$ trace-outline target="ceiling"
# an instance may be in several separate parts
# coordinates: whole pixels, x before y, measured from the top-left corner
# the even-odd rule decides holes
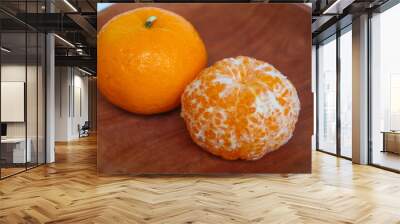
[[[37,49],[30,40],[36,35],[36,33],[51,32],[56,33],[55,43],[56,65],[71,65],[78,66],[95,73],[96,69],[96,10],[97,0],[47,0],[47,5],[45,0],[0,0],[0,21],[2,33],[2,45],[12,51],[8,53],[2,52],[3,60],[7,60],[16,62],[24,59],[26,54],[28,59],[35,57]],[[25,30],[35,33],[34,35],[29,34],[25,40]],[[72,43],[67,45],[66,41]],[[26,46],[25,41],[29,42]]]
[[[31,63],[36,64],[38,59],[40,61],[44,54],[44,35],[36,33],[28,33],[26,34],[21,32],[19,33],[2,33],[1,40],[2,46],[11,51],[7,53],[2,51],[2,62],[9,63],[17,64],[21,63],[25,63],[26,60],[29,65]]]
[[[96,29],[97,3],[114,2],[185,2],[188,0],[135,0],[116,1],[98,0],[47,0],[47,6],[45,0],[0,0],[0,22],[3,34],[2,37],[2,44],[13,50],[13,55],[26,55],[24,34],[27,27],[29,31],[50,32],[55,32],[60,38],[55,38],[56,50],[56,65],[71,65],[80,66],[92,71],[95,73],[96,67],[96,38],[97,34]],[[311,3],[312,7],[312,23],[313,39],[318,41],[318,39],[328,35],[329,28],[334,26],[337,21],[349,16],[353,16],[368,9],[375,8],[388,0],[268,0],[264,1],[260,0],[241,0],[237,1],[215,0],[197,0],[197,2],[258,2],[281,3]],[[28,37],[28,59],[31,52],[34,53],[36,48],[35,43],[30,43],[32,37]]]

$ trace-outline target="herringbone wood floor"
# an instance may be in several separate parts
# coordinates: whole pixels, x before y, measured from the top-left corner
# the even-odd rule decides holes
[[[109,177],[98,176],[96,172],[96,139],[92,137],[79,141],[57,145],[57,163],[40,167],[7,179],[0,181],[0,223],[173,223],[374,223],[400,223],[400,175],[368,166],[352,165],[350,161],[336,158],[316,151],[313,155],[313,175],[248,175],[216,177],[212,176],[165,176],[131,177],[127,176]]]

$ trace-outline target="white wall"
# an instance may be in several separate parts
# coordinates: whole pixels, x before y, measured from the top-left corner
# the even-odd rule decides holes
[[[88,78],[81,75],[83,74],[79,72],[77,76],[76,71],[78,70],[75,70],[74,80],[73,84],[74,86],[74,90],[73,94],[76,94],[73,96],[74,102],[74,108],[72,109],[73,113],[72,126],[71,135],[75,138],[79,137],[78,128],[78,124],[83,125],[85,121],[88,121]]]
[[[68,141],[79,138],[78,125],[83,125],[85,121],[88,121],[88,78],[81,72],[75,68],[67,67],[56,67],[55,98],[55,141]]]
[[[56,67],[55,70],[55,114],[54,112],[55,118],[55,141],[68,141],[69,126],[68,122],[69,112],[69,102],[68,104],[69,97],[68,95],[69,91],[69,85],[70,81],[69,72],[69,67]]]

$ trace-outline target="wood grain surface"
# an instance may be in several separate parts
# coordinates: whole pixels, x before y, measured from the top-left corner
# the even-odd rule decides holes
[[[98,14],[98,31],[112,17],[126,11],[145,6],[151,6],[163,8],[180,14],[192,23],[198,31],[205,43],[209,56],[208,61],[209,65],[225,57],[232,57],[241,55],[253,57],[270,63],[287,76],[297,89],[301,104],[301,110],[299,118],[293,137],[286,145],[256,161],[226,161],[203,150],[193,143],[179,114],[179,109],[165,114],[150,116],[136,115],[115,107],[99,94],[98,99],[98,144],[97,165],[99,174],[217,174],[240,173],[306,173],[311,172],[311,140],[313,125],[313,99],[311,91],[311,10],[303,4],[170,4],[116,4]]]
[[[312,152],[312,174],[255,174],[214,176],[190,175],[145,175],[133,177],[126,175],[99,177],[96,171],[96,140],[95,135],[66,143],[55,143],[56,163],[47,164],[12,177],[0,181],[0,224],[123,224],[306,224],[400,224],[400,175],[370,166],[354,164],[350,161],[316,151]]]

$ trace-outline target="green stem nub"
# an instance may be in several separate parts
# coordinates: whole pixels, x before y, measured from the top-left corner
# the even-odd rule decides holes
[[[146,28],[151,28],[151,27],[153,24],[157,19],[157,17],[155,16],[149,16],[144,25]]]

